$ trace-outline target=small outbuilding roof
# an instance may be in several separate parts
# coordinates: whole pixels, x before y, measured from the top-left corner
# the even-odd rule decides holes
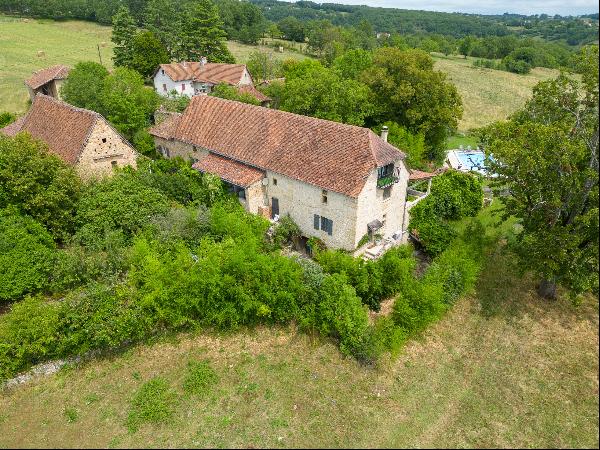
[[[194,163],[192,167],[202,172],[210,173],[218,176],[218,177],[235,185],[245,188],[264,178],[265,172],[233,160],[210,153],[198,162]]]
[[[24,83],[32,89],[36,89],[53,80],[60,79],[65,79],[68,75],[70,71],[70,68],[64,65],[56,65],[37,71],[29,78]]]

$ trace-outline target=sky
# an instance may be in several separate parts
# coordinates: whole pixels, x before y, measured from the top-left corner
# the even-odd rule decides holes
[[[448,12],[457,12],[487,14],[502,14],[506,12],[531,15],[545,13],[551,15],[557,14],[564,15],[578,15],[598,12],[598,0],[489,0],[428,0],[424,1],[418,0],[313,0],[317,3],[334,3],[375,6]]]

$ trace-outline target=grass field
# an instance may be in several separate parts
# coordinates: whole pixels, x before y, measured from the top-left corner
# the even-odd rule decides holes
[[[72,65],[83,60],[99,61],[98,46],[104,44],[100,49],[102,61],[108,68],[112,68],[112,44],[110,40],[110,28],[87,22],[72,21],[60,22],[10,18],[5,16],[0,16],[0,110],[22,113],[26,111],[28,96],[24,81],[36,70],[56,64]],[[38,51],[44,51],[44,56],[38,56]]]
[[[107,68],[112,69],[112,55],[111,28],[88,22],[74,21],[59,22],[47,20],[21,19],[0,15],[0,111],[23,113],[27,108],[28,94],[23,82],[36,70],[56,64],[73,65],[78,62],[86,60],[99,61],[98,44],[103,63]],[[299,52],[286,50],[282,54],[272,47],[264,46],[258,47],[229,42],[230,49],[238,61],[245,62],[252,51],[260,50],[269,52],[277,59],[293,58],[302,59],[307,57]],[[44,51],[44,56],[38,56],[38,51]]]
[[[503,119],[522,106],[531,95],[533,86],[539,82],[557,76],[558,70],[539,68],[534,68],[529,75],[520,75],[492,69],[476,68],[472,66],[474,58],[466,58],[455,56],[445,57],[439,54],[434,55],[435,68],[448,74],[448,78],[455,84],[463,100],[464,112],[463,117],[459,124],[459,131],[465,131],[486,125],[496,120]]]
[[[536,298],[532,279],[519,280],[501,245],[490,256],[474,295],[460,300],[446,317],[428,329],[420,339],[411,342],[397,360],[386,360],[377,368],[360,367],[354,360],[342,358],[334,345],[286,328],[261,328],[232,334],[188,333],[133,348],[121,354],[89,362],[0,393],[0,447],[337,447],[598,447],[598,302],[590,297],[581,307],[573,307],[566,298],[551,304]],[[208,361],[219,381],[207,387],[204,395],[188,395],[183,388],[189,361]],[[136,432],[127,425],[133,399],[157,417],[171,409],[162,423],[142,424]],[[171,390],[163,396],[145,397],[141,403],[137,391],[158,376]]]

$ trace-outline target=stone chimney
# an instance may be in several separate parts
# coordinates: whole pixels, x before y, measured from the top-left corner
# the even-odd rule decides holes
[[[204,67],[207,62],[207,58],[204,56],[200,58],[200,67]]]
[[[381,132],[381,139],[387,142],[388,138],[388,128],[387,126],[383,126]]]

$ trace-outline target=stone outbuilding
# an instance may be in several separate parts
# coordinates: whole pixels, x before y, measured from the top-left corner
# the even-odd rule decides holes
[[[0,133],[9,136],[13,136],[21,132],[28,132],[33,137],[45,142],[48,146],[50,152],[58,156],[68,164],[74,167],[81,177],[85,179],[96,178],[112,174],[114,167],[136,166],[137,152],[101,115],[93,111],[75,107],[64,102],[42,94],[37,94],[28,113],[13,123],[1,129]]]
[[[397,240],[402,237],[407,185],[409,174],[405,164],[405,154],[374,133],[369,129],[208,96],[194,96],[183,114],[172,114],[150,130],[155,139],[156,149],[166,157],[182,157],[193,161],[193,167],[200,171],[217,175],[248,211],[275,219],[287,214],[298,224],[305,238],[318,237],[329,247],[354,250],[367,234]]]
[[[70,72],[70,68],[64,65],[55,65],[35,72],[30,78],[25,81],[31,100],[33,101],[36,95],[40,93],[57,99],[61,99],[60,92],[60,87]]]

